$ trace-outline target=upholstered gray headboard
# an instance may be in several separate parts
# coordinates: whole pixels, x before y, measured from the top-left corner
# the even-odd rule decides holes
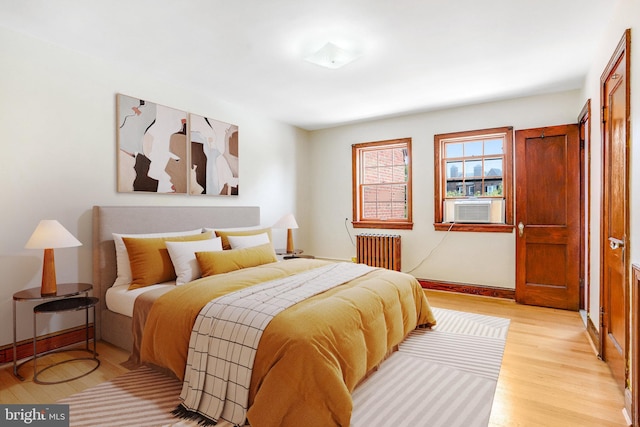
[[[213,206],[209,207],[147,206],[93,206],[93,295],[100,298],[98,319],[105,319],[101,312],[106,311],[105,297],[106,291],[114,283],[116,276],[116,260],[115,249],[112,233],[146,233],[180,231],[201,228],[224,228],[260,225],[260,207],[251,207]],[[100,321],[101,325],[96,328],[97,337],[101,337],[101,328],[108,327],[117,328],[117,325],[102,325],[106,322]]]

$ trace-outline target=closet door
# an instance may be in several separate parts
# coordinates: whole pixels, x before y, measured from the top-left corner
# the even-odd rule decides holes
[[[516,301],[525,304],[573,310],[579,310],[580,274],[580,151],[579,128],[577,124],[565,125],[516,131],[515,169],[516,203]]]

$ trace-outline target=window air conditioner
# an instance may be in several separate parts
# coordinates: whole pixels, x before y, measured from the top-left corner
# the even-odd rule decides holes
[[[454,222],[458,222],[462,223],[466,222],[475,223],[487,223],[491,222],[491,200],[458,200],[454,202]]]

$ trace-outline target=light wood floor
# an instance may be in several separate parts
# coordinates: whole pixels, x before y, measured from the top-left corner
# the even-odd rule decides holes
[[[622,411],[624,400],[622,391],[615,383],[606,364],[598,359],[579,314],[575,312],[520,305],[508,300],[466,295],[454,295],[446,292],[426,291],[430,302],[435,307],[471,312],[511,319],[505,351],[489,426],[601,427],[626,425]]]
[[[601,427],[626,425],[622,412],[623,394],[614,381],[605,363],[597,359],[578,313],[544,308],[518,305],[511,301],[434,291],[426,291],[432,306],[508,318],[511,322],[491,417],[490,426]],[[21,382],[12,375],[12,365],[0,366],[0,403],[51,403],[89,387],[111,379],[127,371],[119,364],[128,358],[125,352],[106,343],[98,343],[101,365],[99,369],[87,376],[73,381],[56,385],[39,385],[32,382],[32,364],[27,362],[20,370],[27,380]],[[73,363],[54,368],[62,373],[66,369],[73,374],[78,367]],[[46,356],[53,359],[57,355]]]

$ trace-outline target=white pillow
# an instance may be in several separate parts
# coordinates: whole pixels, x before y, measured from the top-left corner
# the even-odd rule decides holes
[[[224,231],[222,232],[231,231],[247,231],[265,229],[270,227],[271,226],[259,225],[255,225],[253,226],[234,227],[220,228],[212,228],[204,227],[204,232],[211,231],[215,233],[217,231]]]
[[[195,230],[176,232],[155,233],[137,234],[126,234],[112,233],[115,245],[116,255],[117,278],[112,286],[121,286],[119,285],[129,286],[132,280],[131,276],[132,276],[129,257],[122,237],[141,238],[168,237],[196,235],[202,233],[202,229],[197,229]]]
[[[270,243],[269,237],[267,233],[261,233],[259,234],[243,236],[235,236],[231,235],[227,236],[227,238],[232,249],[241,249],[258,246],[263,244]]]
[[[222,251],[222,246],[221,237],[206,240],[177,242],[167,242],[165,243],[174,267],[177,276],[176,285],[182,285],[196,279],[201,277],[201,271],[194,252]]]

